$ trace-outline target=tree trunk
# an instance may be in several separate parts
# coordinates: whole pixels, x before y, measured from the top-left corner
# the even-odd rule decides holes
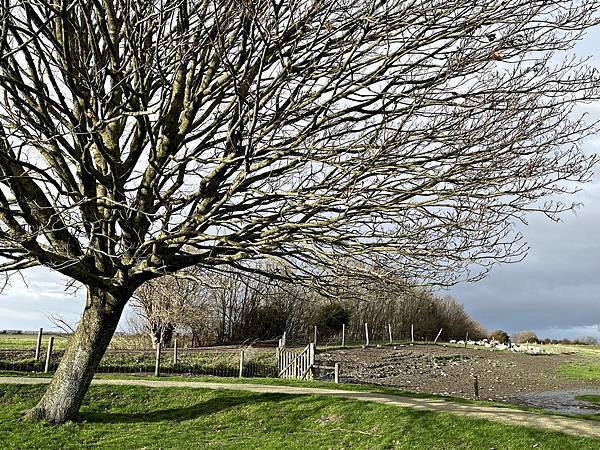
[[[110,294],[92,287],[88,287],[86,305],[82,318],[72,339],[48,388],[40,401],[24,418],[32,420],[44,420],[55,423],[61,423],[76,418],[85,395],[98,366],[112,338],[117,326],[127,298],[117,298]]]
[[[150,335],[152,341],[152,345],[155,350],[160,342],[162,348],[171,347],[172,344],[173,334],[175,330],[175,325],[168,323],[158,323],[152,325]]]

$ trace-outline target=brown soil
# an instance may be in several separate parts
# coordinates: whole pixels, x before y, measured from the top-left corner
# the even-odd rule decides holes
[[[340,364],[340,382],[364,383],[396,387],[417,392],[424,392],[468,398],[474,398],[474,376],[478,377],[480,399],[522,403],[521,398],[522,394],[555,390],[592,389],[600,389],[600,381],[569,380],[557,374],[558,367],[563,364],[581,361],[581,356],[569,354],[532,355],[507,351],[493,351],[489,349],[451,347],[438,345],[407,345],[407,346],[371,348],[326,351],[318,355],[318,363],[322,365],[333,366],[336,362]]]

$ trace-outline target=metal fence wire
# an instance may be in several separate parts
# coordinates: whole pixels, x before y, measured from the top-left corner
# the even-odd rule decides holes
[[[173,375],[235,377],[240,376],[239,352],[229,351],[225,352],[190,350],[178,350],[178,361],[174,362],[174,357],[170,353],[173,349],[165,349],[160,358],[160,375],[166,376]],[[96,372],[104,374],[133,374],[150,375],[155,373],[156,365],[156,350],[139,351],[109,350],[105,355]],[[35,360],[34,351],[18,350],[0,350],[0,371],[20,373],[41,373],[45,372],[46,354],[41,355],[39,359]],[[265,378],[278,376],[276,362],[274,353],[264,351],[264,355],[258,354],[260,359],[256,361],[248,359],[243,362],[242,377],[254,377]],[[52,353],[48,366],[48,372],[54,372],[57,368],[64,353],[64,350],[57,350]]]

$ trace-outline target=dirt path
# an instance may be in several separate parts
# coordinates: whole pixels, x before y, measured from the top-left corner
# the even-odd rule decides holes
[[[275,393],[297,395],[317,395],[351,399],[420,410],[453,414],[473,418],[489,420],[511,425],[532,427],[540,429],[555,431],[580,436],[600,438],[600,427],[598,422],[553,415],[546,415],[506,408],[499,408],[475,405],[463,404],[440,400],[420,398],[414,398],[383,394],[331,389],[251,384],[230,384],[224,383],[135,380],[95,379],[91,384],[100,385],[118,385],[152,387],[150,388],[165,387],[236,390],[260,393]],[[50,378],[6,377],[1,377],[0,384],[49,384]]]

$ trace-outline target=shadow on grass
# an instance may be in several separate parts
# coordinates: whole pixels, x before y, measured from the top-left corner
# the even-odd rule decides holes
[[[284,401],[292,399],[297,396],[286,394],[255,394],[250,395],[212,398],[203,402],[190,406],[149,411],[143,411],[131,413],[116,413],[108,412],[88,411],[80,413],[79,420],[91,423],[104,423],[108,424],[157,422],[168,421],[186,421],[213,414],[239,406],[247,404],[267,403]]]

